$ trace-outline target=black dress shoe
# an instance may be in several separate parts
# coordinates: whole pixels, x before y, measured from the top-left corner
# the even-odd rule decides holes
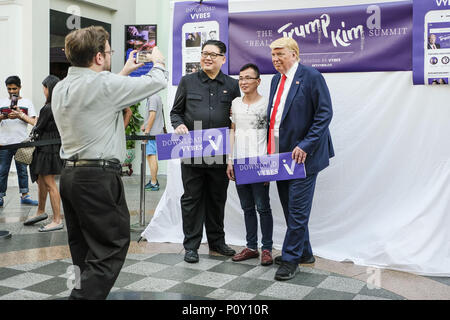
[[[298,272],[299,271],[298,264],[286,262],[283,262],[281,266],[278,269],[275,275],[275,280],[282,281],[290,280],[291,279],[295,277],[295,276]]]
[[[218,253],[225,256],[232,256],[236,255],[236,251],[231,248],[227,245],[225,244],[220,245],[211,247],[210,246],[210,250]]]
[[[313,255],[309,257],[302,257],[300,261],[300,264],[311,264],[315,263],[315,258]],[[277,256],[274,260],[275,264],[280,265],[282,264],[283,260],[282,261],[282,256]]]
[[[199,256],[197,250],[186,250],[184,260],[188,263],[198,263],[199,261]]]

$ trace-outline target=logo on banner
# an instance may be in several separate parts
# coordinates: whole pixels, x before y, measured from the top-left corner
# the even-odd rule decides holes
[[[194,164],[202,164],[204,162],[208,164],[224,164],[223,154],[224,155],[229,153],[229,128],[217,128],[202,130],[201,121],[199,122],[195,122],[195,130],[191,131],[185,135],[169,134],[157,135],[156,140],[159,160],[184,159],[183,163],[188,164],[189,159],[194,159]]]
[[[287,160],[283,160],[283,165],[289,175],[294,175],[295,168],[296,164],[296,162],[294,161],[291,162],[291,166],[289,167],[287,163]]]
[[[441,5],[446,6],[450,6],[450,0],[436,0],[437,7],[438,6],[440,7]]]

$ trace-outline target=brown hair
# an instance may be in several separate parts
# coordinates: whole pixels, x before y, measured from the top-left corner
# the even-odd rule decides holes
[[[92,26],[87,28],[72,31],[65,39],[65,53],[68,60],[74,67],[90,67],[94,58],[99,52],[104,54],[107,41],[109,41],[110,35],[103,27],[97,26]]]

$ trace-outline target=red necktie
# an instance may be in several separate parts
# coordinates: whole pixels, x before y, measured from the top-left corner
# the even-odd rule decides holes
[[[281,83],[279,87],[277,97],[275,102],[273,111],[271,116],[270,123],[269,137],[268,146],[268,154],[274,154],[275,152],[275,141],[274,130],[276,119],[278,108],[280,104],[284,89],[286,80],[287,79],[286,75],[283,75],[282,78]]]

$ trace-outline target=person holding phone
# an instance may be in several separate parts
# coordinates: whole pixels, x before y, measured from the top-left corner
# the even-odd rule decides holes
[[[185,255],[184,260],[189,263],[195,263],[199,262],[198,250],[201,243],[203,232],[203,223],[205,226],[209,249],[225,256],[234,256],[236,252],[225,243],[224,220],[224,212],[229,182],[226,172],[226,158],[221,159],[221,163],[211,163],[202,159],[190,159],[182,162],[181,168],[184,191],[181,201]],[[182,135],[187,134],[194,129],[195,125],[200,124],[202,129],[230,127],[230,110],[232,101],[240,95],[240,91],[238,81],[224,74],[221,70],[226,61],[226,46],[223,42],[215,40],[209,40],[202,46],[201,57],[201,71],[184,76],[180,81],[171,113],[171,121],[176,134]]]
[[[27,129],[28,125],[27,120],[35,121],[36,113],[33,104],[30,100],[21,97],[20,92],[22,88],[21,79],[16,76],[11,76],[6,79],[5,83],[9,95],[9,99],[0,99],[0,108],[2,112],[0,115],[0,145],[18,144],[27,139],[28,135]],[[17,150],[0,150],[0,208],[4,207],[4,198],[6,195],[8,178],[12,160]],[[25,205],[38,206],[38,201],[33,200],[29,194],[29,180],[28,176],[27,165],[19,162],[15,161],[19,185],[19,192],[22,194],[21,199],[21,204]],[[9,113],[4,113],[7,109]]]
[[[72,65],[66,78],[58,83],[53,90],[52,109],[62,142],[61,155],[64,165],[60,181],[60,190],[68,233],[69,245],[74,266],[78,267],[81,275],[80,286],[73,289],[69,299],[74,300],[101,300],[106,299],[118,276],[125,260],[130,242],[130,216],[121,179],[122,164],[126,157],[126,147],[123,110],[136,103],[158,92],[167,86],[168,75],[165,69],[164,57],[157,47],[153,48],[152,57],[154,67],[148,74],[137,78],[127,76],[144,65],[136,63],[134,55],[137,51],[131,53],[122,71],[118,74],[110,73],[112,52],[109,42],[110,34],[102,27],[91,27],[73,31],[65,38],[65,54]]]

